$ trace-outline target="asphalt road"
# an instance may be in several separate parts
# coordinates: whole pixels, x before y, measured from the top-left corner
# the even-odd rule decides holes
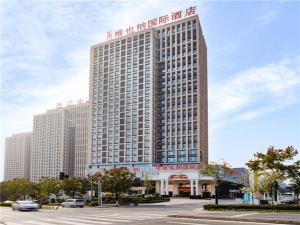
[[[0,221],[2,221],[8,225],[63,225],[113,225],[127,224],[142,225],[157,225],[161,224],[170,225],[174,225],[178,224],[185,225],[226,225],[230,224],[235,225],[266,225],[266,223],[242,222],[221,220],[182,218],[178,218],[168,217],[168,215],[175,214],[204,215],[212,215],[216,216],[225,215],[231,217],[241,217],[270,218],[274,218],[275,215],[279,218],[295,218],[300,220],[300,214],[278,214],[246,212],[237,213],[233,212],[207,212],[202,210],[201,206],[208,203],[204,201],[195,201],[177,200],[174,205],[171,203],[167,205],[157,205],[139,206],[99,208],[60,208],[57,210],[40,210],[36,212],[26,212],[12,211],[11,208],[1,207],[0,210]]]

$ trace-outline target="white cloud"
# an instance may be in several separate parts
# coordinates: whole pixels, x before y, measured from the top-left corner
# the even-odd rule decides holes
[[[257,17],[257,21],[263,25],[266,25],[271,23],[277,19],[279,13],[278,10],[274,9],[268,9],[264,11],[261,15]]]
[[[209,85],[209,114],[211,127],[210,131],[213,132],[225,126],[226,125],[234,122],[254,119],[265,114],[300,102],[300,56],[292,59],[284,59],[276,63],[272,63],[259,67],[248,69],[232,76],[226,80],[220,80]]]

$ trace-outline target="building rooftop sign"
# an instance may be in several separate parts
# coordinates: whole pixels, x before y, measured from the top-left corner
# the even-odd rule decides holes
[[[109,31],[111,32],[107,32],[107,34],[106,41],[111,40],[115,38],[117,38],[136,32],[155,27],[161,25],[163,25],[169,22],[173,22],[183,18],[185,18],[196,14],[196,6],[192,6],[183,11],[177,11],[173,12],[169,15],[160,16],[160,17],[149,20],[146,22],[138,23],[135,27],[131,26],[125,29],[121,29],[117,30],[115,32]]]

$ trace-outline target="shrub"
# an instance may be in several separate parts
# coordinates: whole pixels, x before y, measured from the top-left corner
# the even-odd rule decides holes
[[[201,199],[203,197],[200,195],[192,195],[188,198],[193,199]]]
[[[149,196],[151,195],[142,195],[138,196],[128,196],[119,198],[118,201],[120,205],[128,205],[132,203],[155,203],[171,201],[169,196],[165,197],[157,195]],[[102,199],[102,203],[105,204],[115,204],[116,202],[115,198],[111,197],[106,197],[106,196]],[[99,201],[95,200],[92,203],[88,202],[87,201],[87,205],[92,206],[97,206]]]
[[[49,203],[46,205],[51,206],[60,206],[62,204],[58,203]]]
[[[15,202],[0,202],[0,206],[5,207],[11,207],[11,205]]]
[[[269,204],[268,200],[259,200],[259,204],[261,205],[265,205]]]
[[[250,210],[269,210],[269,211],[273,210],[273,209],[272,205],[219,205],[209,204],[203,206],[205,210],[246,210],[252,211]],[[275,205],[274,208],[279,211],[281,210],[286,211],[284,210],[289,210],[300,211],[300,205]]]

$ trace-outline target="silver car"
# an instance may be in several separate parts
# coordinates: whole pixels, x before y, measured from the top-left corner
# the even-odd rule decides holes
[[[17,201],[17,202],[12,204],[12,210],[29,211],[35,210],[34,211],[39,209],[39,205],[33,202],[34,201],[25,200],[23,201]]]
[[[85,205],[85,201],[82,199],[68,199],[62,203],[61,204],[62,207],[69,207],[73,208],[78,207],[83,208]]]

